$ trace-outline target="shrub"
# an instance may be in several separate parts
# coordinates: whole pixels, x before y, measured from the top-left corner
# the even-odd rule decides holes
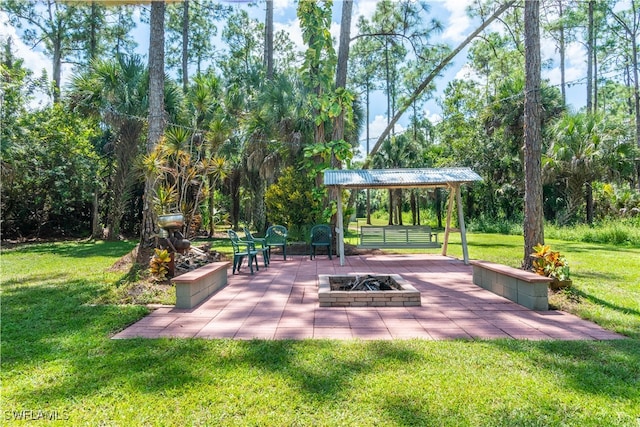
[[[284,225],[292,229],[319,222],[323,222],[323,214],[322,198],[324,194],[319,194],[312,180],[305,174],[299,173],[292,167],[286,167],[278,181],[269,187],[265,194],[265,202],[267,210],[267,215],[271,223]]]

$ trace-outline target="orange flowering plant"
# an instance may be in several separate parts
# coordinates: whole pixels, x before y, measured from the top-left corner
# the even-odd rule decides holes
[[[534,251],[530,256],[534,258],[533,263],[533,271],[538,274],[552,278],[561,281],[568,280],[570,277],[569,265],[566,259],[560,252],[551,250],[549,245],[539,244],[533,247]]]

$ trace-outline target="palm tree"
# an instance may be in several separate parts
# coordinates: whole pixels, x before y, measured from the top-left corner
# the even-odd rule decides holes
[[[603,175],[604,170],[602,161],[608,135],[604,127],[605,123],[601,115],[597,114],[582,113],[572,114],[568,113],[555,123],[550,130],[552,141],[544,159],[544,169],[546,173],[547,180],[561,180],[566,194],[566,210],[559,220],[560,224],[567,223],[574,219],[580,208],[586,205],[586,221],[590,224],[593,220],[593,207],[592,182]]]
[[[312,141],[311,137],[305,139],[305,135],[313,135],[313,126],[302,104],[301,87],[292,75],[276,74],[273,78],[260,87],[256,98],[242,124],[245,136],[244,155],[246,159],[246,174],[254,197],[253,212],[254,222],[259,229],[265,224],[264,195],[265,186],[274,182],[278,177],[279,171],[290,165],[297,165],[302,159],[303,141]]]
[[[113,130],[113,137],[107,147],[113,158],[113,164],[108,186],[107,209],[107,239],[118,238],[122,218],[131,195],[131,191],[134,180],[133,168],[135,159],[141,151],[142,134],[144,129],[144,119],[147,109],[148,76],[145,65],[139,56],[119,56],[114,59],[94,61],[86,72],[74,75],[71,82],[69,97],[73,106],[79,111],[96,116]]]
[[[208,200],[207,204],[211,221],[213,221],[214,211],[214,197],[215,185],[221,182],[227,182],[232,205],[230,215],[233,228],[237,229],[239,222],[240,186],[244,162],[244,141],[239,130],[241,126],[237,119],[243,115],[246,97],[239,85],[234,83],[228,86],[226,91],[220,95],[221,101],[216,107],[213,119],[209,124],[209,129],[207,143],[207,154],[205,158],[214,159],[214,155],[225,160],[224,173],[211,174],[207,194]],[[213,222],[211,222],[209,233],[213,233]]]

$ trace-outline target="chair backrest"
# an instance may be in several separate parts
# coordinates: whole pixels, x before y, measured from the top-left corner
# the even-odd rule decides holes
[[[230,239],[234,253],[235,254],[240,252],[239,243],[239,238],[236,232],[232,230],[227,230],[228,235]]]
[[[310,234],[311,239],[311,243],[319,243],[330,244],[332,239],[332,235],[330,226],[322,224],[323,225],[316,225],[312,227]]]
[[[288,234],[287,230],[284,226],[278,225],[273,225],[268,228],[265,236],[265,240],[267,244],[286,244],[287,234]]]
[[[243,228],[245,235],[246,240],[250,241],[254,241],[255,240],[252,234],[251,233],[249,226],[245,223],[243,226]]]

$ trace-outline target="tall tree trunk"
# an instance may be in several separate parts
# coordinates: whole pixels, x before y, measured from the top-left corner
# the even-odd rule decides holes
[[[544,243],[541,153],[540,85],[541,76],[539,13],[539,1],[526,1],[524,6],[525,12],[525,90],[524,113],[524,161],[525,183],[524,234],[524,250],[523,269],[530,270],[533,263],[530,255],[535,245],[539,243]]]
[[[255,226],[259,230],[266,230],[267,226],[268,219],[266,213],[266,208],[264,198],[265,190],[264,181],[260,181],[256,184],[258,185],[254,192],[254,199],[253,210],[252,214]]]
[[[58,103],[60,99],[61,75],[61,67],[62,55],[60,43],[60,39],[55,39],[53,42],[54,46],[53,59],[53,80],[54,84],[53,91],[53,102]]]
[[[131,198],[133,182],[134,159],[139,155],[139,143],[143,128],[142,123],[136,119],[127,119],[126,123],[122,125],[114,143],[115,170],[109,187],[110,194],[107,221],[108,231],[107,240],[116,240],[120,239],[121,224],[126,208]]]
[[[340,34],[340,40],[336,70],[336,80],[335,85],[336,91],[339,89],[345,89],[347,78],[349,50],[351,21],[353,0],[344,0],[342,7],[342,12]],[[333,124],[332,141],[339,141],[344,139],[345,108],[351,108],[351,106],[343,106],[341,112],[335,120]],[[330,188],[330,200],[336,200],[342,196],[340,188],[335,187]],[[331,167],[335,169],[342,169],[342,163],[336,157],[333,152],[331,155]],[[342,228],[344,224],[337,224],[338,219],[335,213],[331,218],[331,224],[334,229],[337,227]],[[332,233],[335,247],[338,237],[338,233]]]
[[[588,5],[588,14],[587,37],[587,83],[586,88],[587,92],[586,103],[586,109],[587,113],[591,113],[593,110],[593,58],[594,52],[593,43],[594,21],[594,0],[589,0]]]
[[[598,109],[598,69],[597,46],[597,38],[595,34],[595,30],[594,28],[593,43],[593,110],[592,108],[593,113],[596,113]]]
[[[92,0],[91,5],[90,33],[89,35],[90,39],[89,46],[89,56],[90,60],[96,59],[97,53],[97,30],[97,23],[98,7],[95,0]]]
[[[189,4],[190,0],[183,0],[183,9],[182,32],[182,74],[183,92],[187,94],[189,82],[188,69],[188,57],[189,29]]]
[[[151,5],[150,20],[149,67],[149,102],[148,125],[148,136],[146,146],[147,155],[151,153],[163,135],[164,128],[164,23],[165,5],[164,1],[152,1]],[[148,177],[145,182],[145,188],[143,198],[143,223],[141,229],[141,247],[146,248],[153,246],[154,240],[156,221],[152,203],[155,192],[155,181],[152,177]],[[144,264],[149,261],[139,258],[138,261]],[[139,250],[139,256],[146,251]]]
[[[640,150],[640,82],[639,84],[638,57],[637,38],[634,34],[632,38],[632,51],[633,59],[632,57],[634,77],[634,97],[635,113],[636,135],[637,148]],[[637,160],[637,177],[638,189],[640,192],[640,160]]]
[[[103,235],[102,229],[100,225],[99,210],[99,197],[98,193],[99,191],[99,187],[97,183],[94,188],[93,198],[92,203],[92,239],[102,239]],[[95,182],[98,182],[97,178]]]
[[[385,72],[387,103],[387,126],[390,126],[391,116],[392,118],[391,105],[391,91],[390,84],[391,86],[390,79],[391,79],[390,75],[389,52],[387,39],[385,37],[385,49],[384,53],[385,57]]]
[[[229,189],[231,200],[231,210],[230,214],[232,223],[236,228],[239,224],[240,212],[240,192],[241,174],[239,169],[235,168],[234,169],[229,176]],[[250,218],[244,218],[249,222]]]
[[[346,86],[348,65],[351,19],[353,2],[352,0],[344,0],[342,7],[342,12],[340,38],[337,67],[336,68],[336,78],[335,89],[344,89]],[[333,127],[332,140],[337,141],[344,139],[344,125],[345,113],[344,108],[336,119]],[[336,160],[332,154],[332,166],[339,167]]]
[[[559,19],[561,22],[559,30],[559,48],[560,62],[561,84],[561,90],[563,105],[566,105],[566,72],[565,59],[566,53],[565,38],[564,23],[562,22],[563,16],[563,0],[558,0],[558,5]]]
[[[634,32],[631,38],[632,46],[632,58],[634,78],[634,96],[635,114],[636,136],[637,147],[640,151],[640,91],[638,53],[638,47],[637,32]],[[637,165],[638,189],[640,192],[640,158]],[[635,7],[635,3],[632,2],[633,6],[633,10],[636,17],[639,11]]]
[[[367,82],[366,93],[366,121],[367,119],[366,128],[366,154],[365,158],[368,158],[369,155],[370,145],[370,87],[369,82]],[[366,193],[366,224],[371,226],[371,217],[370,194],[370,190],[371,189],[367,188]]]
[[[594,207],[593,194],[592,181],[586,181],[585,184],[586,214],[586,220],[589,225],[593,224],[594,216]]]
[[[266,76],[269,81],[273,78],[273,15],[274,9],[273,0],[267,0],[266,3],[265,34],[264,53],[264,62],[266,70]]]
[[[336,73],[336,88],[344,88],[346,87],[350,41],[350,34],[353,0],[343,0],[342,9],[340,39],[338,55],[338,59]]]

